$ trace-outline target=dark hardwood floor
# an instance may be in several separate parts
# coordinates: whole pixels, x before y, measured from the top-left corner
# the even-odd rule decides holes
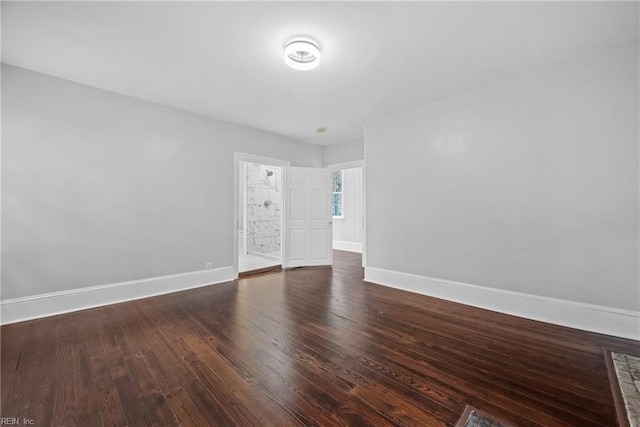
[[[297,269],[250,277],[229,283],[1,327],[1,416],[32,419],[37,426],[156,426],[173,425],[194,426],[385,425],[454,426],[467,404],[521,426],[617,426],[615,409],[602,348],[638,353],[639,343],[508,316],[363,282],[360,255],[335,251],[333,269]]]

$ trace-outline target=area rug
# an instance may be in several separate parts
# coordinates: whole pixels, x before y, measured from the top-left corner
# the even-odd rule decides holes
[[[471,406],[467,406],[461,417],[455,427],[512,427],[511,425],[493,416],[483,412]]]
[[[640,356],[611,351],[605,352],[610,381],[619,422],[620,426],[640,427]]]

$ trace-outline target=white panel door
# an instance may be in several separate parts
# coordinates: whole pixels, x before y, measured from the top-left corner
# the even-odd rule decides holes
[[[285,200],[284,267],[313,266],[332,265],[332,221],[331,198],[332,193],[330,169],[319,168],[287,167],[285,171]]]

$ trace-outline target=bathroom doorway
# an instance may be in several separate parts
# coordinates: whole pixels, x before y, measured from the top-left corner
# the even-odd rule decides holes
[[[238,202],[238,273],[242,275],[257,273],[281,268],[282,262],[283,200],[283,167],[267,163],[240,160],[238,166]]]

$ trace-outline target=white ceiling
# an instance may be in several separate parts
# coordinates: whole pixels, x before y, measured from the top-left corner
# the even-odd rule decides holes
[[[365,120],[530,71],[535,68],[638,38],[639,2],[491,2],[408,2],[303,3],[241,2],[10,2],[2,1],[2,60],[6,63],[101,88],[322,145],[360,137]],[[283,47],[288,38],[301,34],[312,36],[321,43],[321,64],[316,70],[304,72],[291,70],[283,63]],[[328,128],[324,135],[314,132],[319,125]]]

